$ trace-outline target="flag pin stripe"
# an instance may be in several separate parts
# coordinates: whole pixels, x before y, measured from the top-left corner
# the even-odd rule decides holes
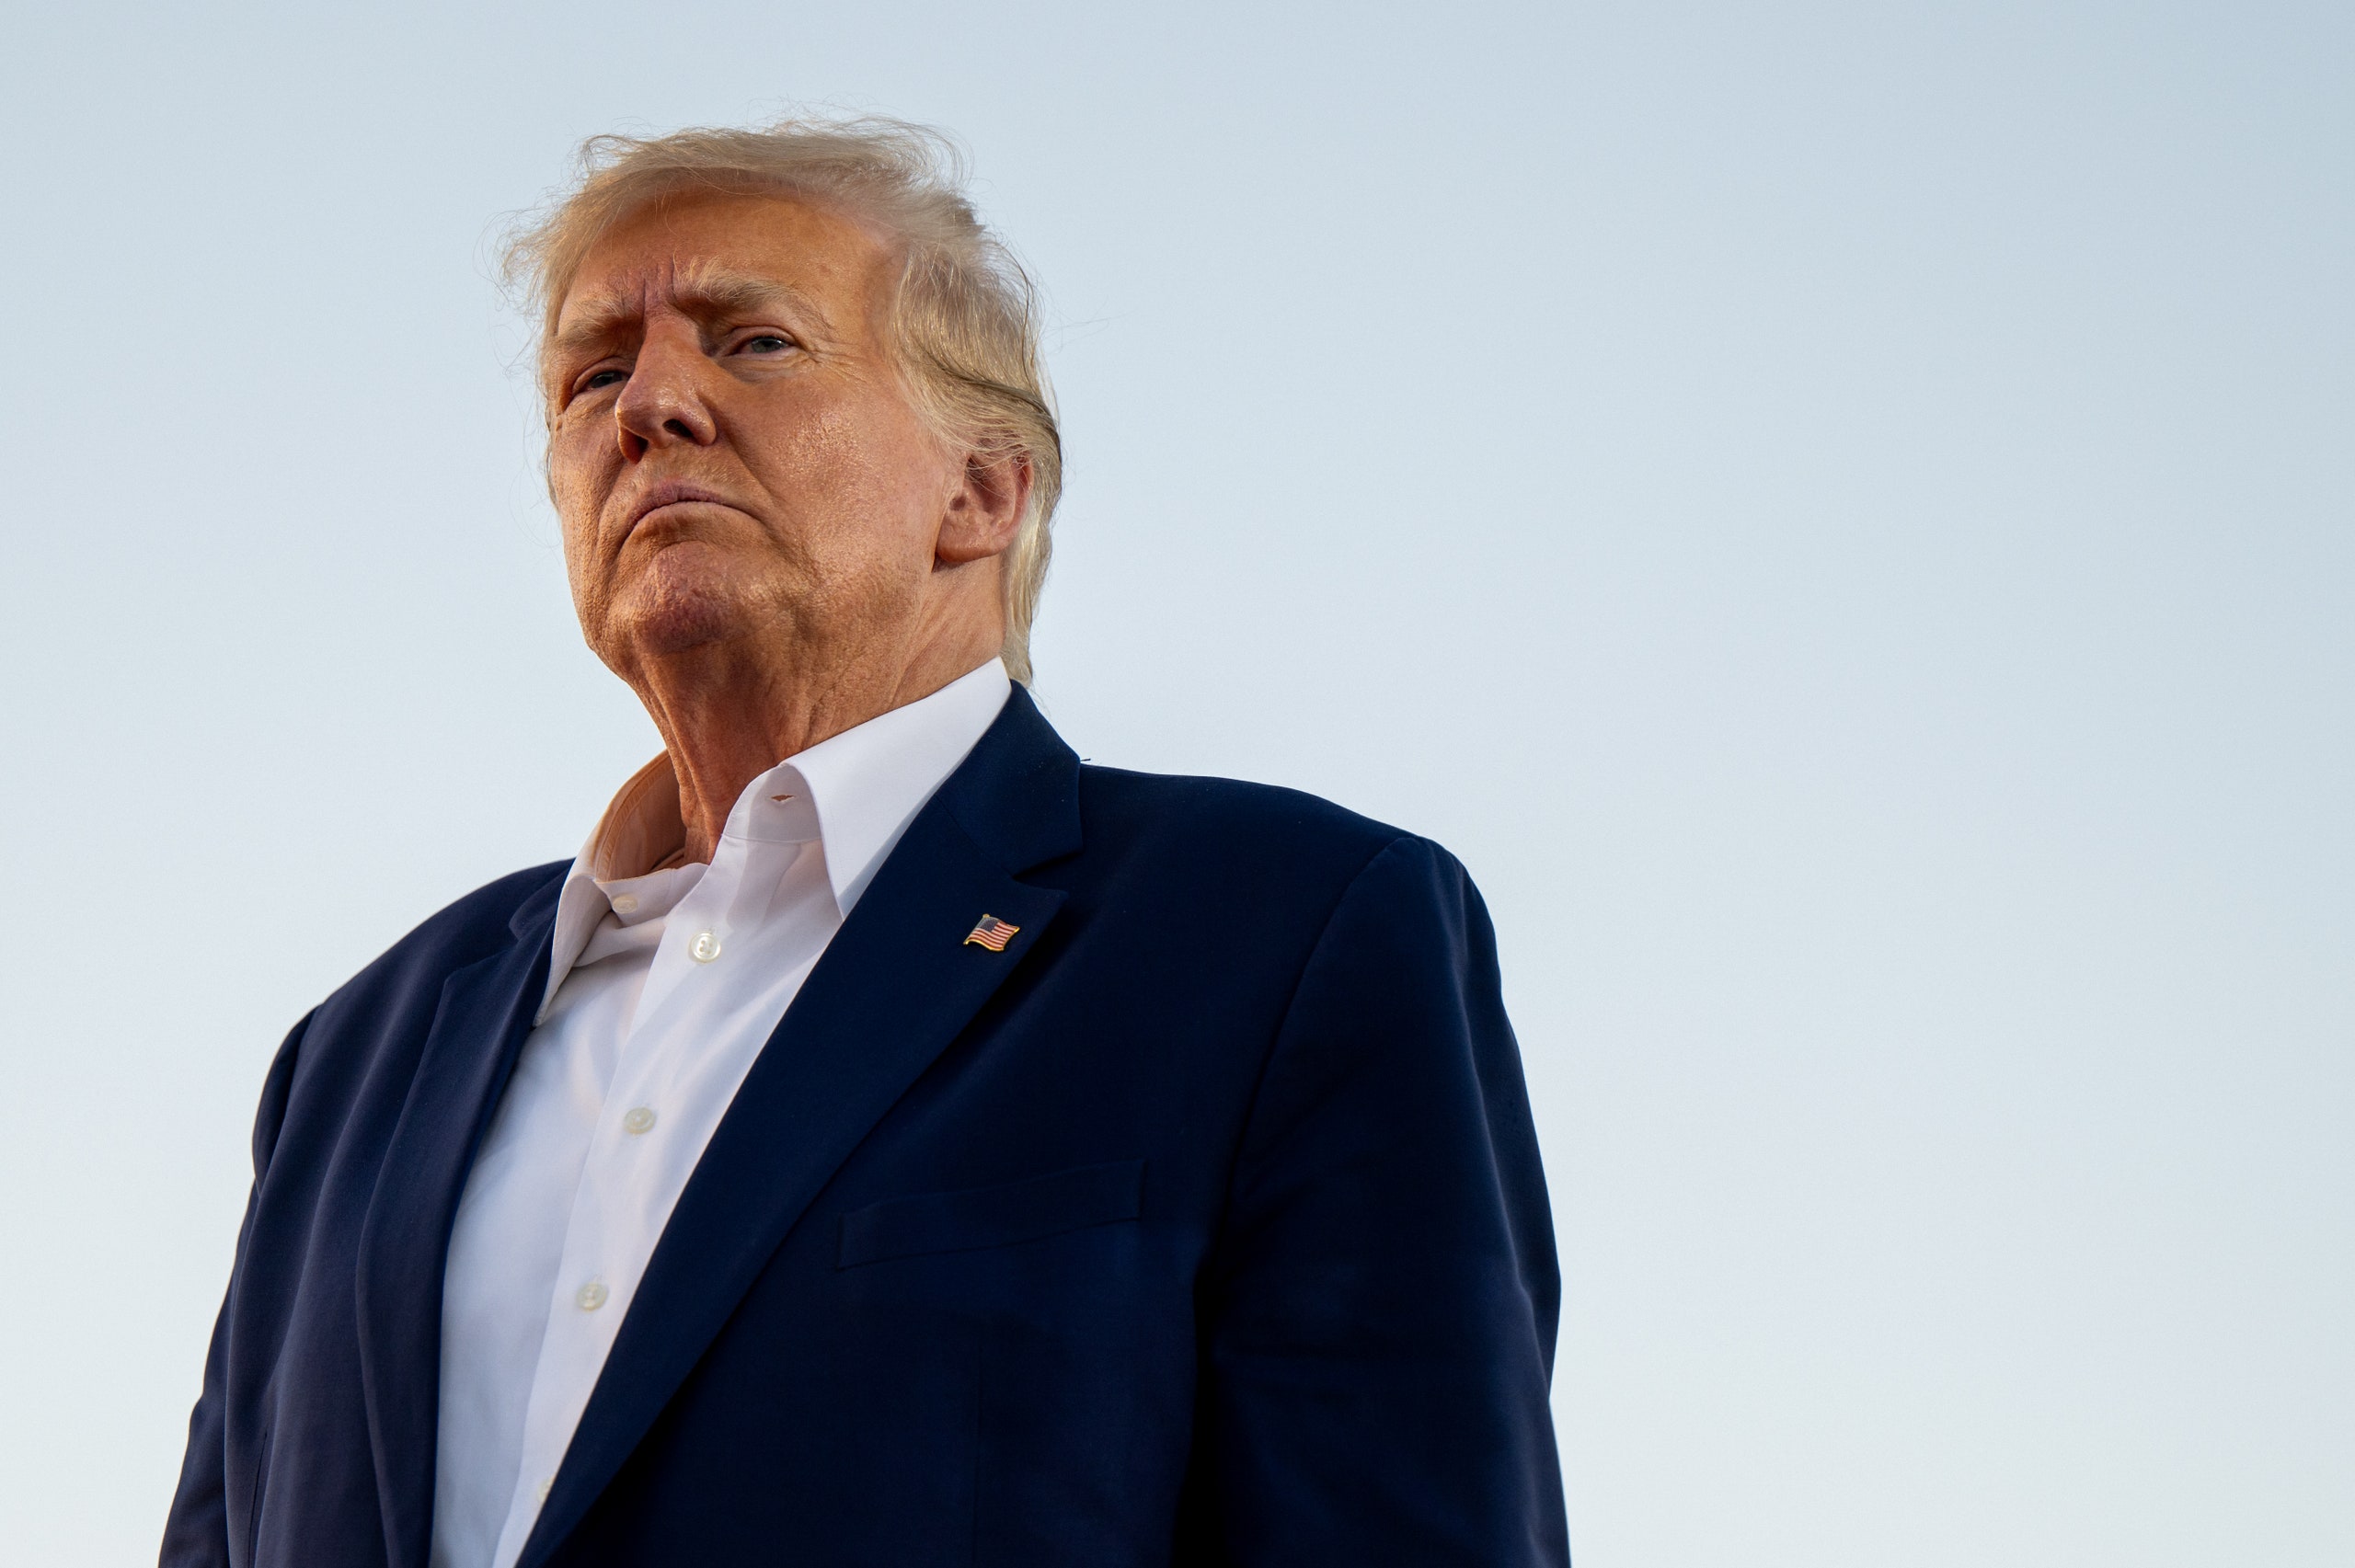
[[[994,952],[1003,952],[1011,938],[1021,929],[984,912],[961,944],[979,944]]]

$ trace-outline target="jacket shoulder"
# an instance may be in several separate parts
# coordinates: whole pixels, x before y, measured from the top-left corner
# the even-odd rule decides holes
[[[568,859],[536,865],[503,876],[457,898],[419,923],[322,1002],[322,1011],[430,976],[439,977],[503,948],[517,939],[519,918],[540,901],[550,905],[571,862]]]
[[[1080,795],[1088,853],[1109,852],[1126,859],[1128,852],[1166,849],[1193,858],[1247,863],[1265,875],[1346,882],[1391,845],[1415,846],[1444,856],[1445,852],[1405,830],[1378,821],[1303,791],[1218,777],[1148,773],[1087,765],[1080,769]]]
[[[569,858],[529,867],[503,876],[467,893],[433,913],[387,950],[386,957],[415,947],[494,949],[504,945],[518,934],[514,929],[519,914],[541,894],[552,897],[572,863]]]

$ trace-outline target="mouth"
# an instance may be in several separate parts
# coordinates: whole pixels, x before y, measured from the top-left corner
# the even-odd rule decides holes
[[[683,481],[666,480],[654,485],[639,498],[631,512],[625,536],[635,529],[649,515],[667,507],[686,503],[702,503],[733,507],[733,503],[710,489]]]

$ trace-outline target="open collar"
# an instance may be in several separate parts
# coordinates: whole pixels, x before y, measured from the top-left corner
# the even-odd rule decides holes
[[[810,836],[798,810],[778,826],[764,806],[798,795],[810,805],[840,916],[845,920],[918,812],[971,750],[1005,708],[1013,685],[1001,660],[994,658],[936,692],[837,734],[780,762],[748,784],[732,807],[722,837]],[[617,885],[644,876],[682,845],[684,832],[675,771],[666,751],[639,769],[618,791],[568,871],[559,897],[547,980],[534,1020],[544,1020],[556,994],[609,911]]]

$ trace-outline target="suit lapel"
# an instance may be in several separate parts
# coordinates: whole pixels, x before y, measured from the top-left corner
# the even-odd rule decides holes
[[[371,1432],[388,1558],[392,1568],[424,1568],[429,1555],[437,1433],[442,1288],[452,1223],[478,1144],[514,1063],[546,981],[558,878],[517,910],[513,944],[448,976],[363,1221],[355,1284],[362,1390]]]
[[[993,728],[917,818],[819,963],[752,1067],[672,1213],[518,1565],[544,1563],[614,1476],[797,1222],[845,1160],[1012,973],[1055,914],[1065,895],[1019,882],[1014,874],[1078,848],[1076,761],[1017,686]],[[964,940],[983,913],[1019,928],[1000,953]]]

